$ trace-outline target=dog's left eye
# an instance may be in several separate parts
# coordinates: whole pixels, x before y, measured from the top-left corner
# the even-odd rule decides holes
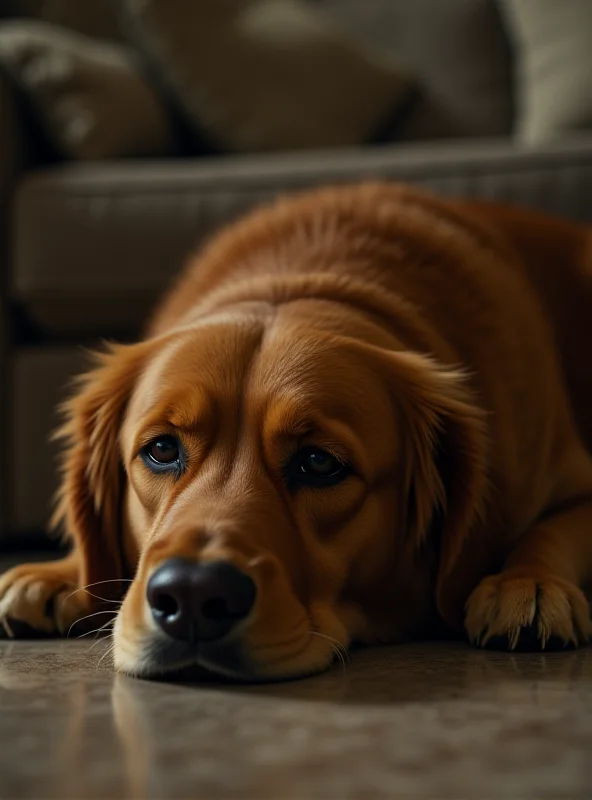
[[[180,465],[181,455],[181,448],[179,442],[175,437],[168,435],[162,435],[149,442],[141,451],[142,458],[149,468],[159,470],[178,469]]]
[[[348,467],[329,452],[320,448],[307,447],[298,452],[292,462],[290,469],[292,481],[314,486],[326,486],[335,484],[346,477],[348,473]]]

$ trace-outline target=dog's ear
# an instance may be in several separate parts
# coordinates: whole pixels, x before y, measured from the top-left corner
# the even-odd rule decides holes
[[[484,413],[475,404],[468,389],[466,376],[462,371],[442,366],[429,357],[415,352],[392,352],[389,356],[391,375],[396,387],[396,401],[402,409],[407,507],[407,535],[412,537],[417,548],[435,548],[438,555],[436,601],[441,614],[452,626],[462,625],[463,598],[458,605],[458,594],[452,580],[452,574],[471,535],[479,527],[485,513],[488,490],[487,467],[487,439]]]
[[[391,377],[395,382],[395,398],[402,411],[404,420],[402,431],[405,450],[405,482],[408,500],[407,535],[411,536],[419,547],[425,544],[436,521],[441,531],[440,570],[446,573],[450,571],[462,548],[465,536],[475,520],[481,516],[486,491],[486,439],[483,413],[472,401],[466,385],[466,377],[462,371],[441,366],[429,357],[413,352],[392,352],[389,357]]]
[[[119,430],[130,393],[146,355],[145,343],[138,345],[111,345],[104,353],[94,354],[94,368],[77,379],[73,396],[62,407],[64,422],[53,438],[64,443],[61,467],[61,484],[56,497],[56,508],[52,520],[52,527],[61,528],[78,552],[80,565],[80,584],[84,586],[101,581],[124,578],[125,568],[121,539],[121,504],[124,475],[119,446]]]
[[[368,346],[380,363],[382,374],[387,376],[394,403],[400,410],[405,513],[405,536],[410,537],[419,553],[427,549],[437,554],[436,600],[441,614],[452,626],[462,625],[463,604],[461,584],[470,583],[471,576],[467,574],[456,584],[461,554],[484,516],[488,494],[486,421],[484,412],[477,407],[468,386],[467,376],[460,370],[441,365],[431,357],[412,351],[394,351]]]

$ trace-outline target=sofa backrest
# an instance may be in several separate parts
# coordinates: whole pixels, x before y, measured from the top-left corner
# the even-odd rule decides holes
[[[317,7],[323,8],[337,23],[374,46],[379,46],[384,53],[412,71],[419,78],[419,95],[406,118],[396,131],[401,139],[504,135],[511,131],[513,115],[512,66],[510,46],[495,0],[316,0]]]
[[[349,32],[410,70],[417,78],[419,86],[416,99],[394,126],[394,137],[398,139],[422,139],[505,135],[511,132],[514,119],[511,50],[498,7],[498,0],[304,0],[326,13]],[[117,0],[0,0],[0,6],[14,14],[36,17],[102,38],[121,38],[123,32],[118,28]]]

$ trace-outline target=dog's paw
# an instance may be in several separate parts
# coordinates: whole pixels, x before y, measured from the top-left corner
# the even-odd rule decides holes
[[[87,614],[88,603],[83,591],[78,593],[74,573],[62,562],[25,564],[12,569],[0,576],[0,636],[21,638],[39,635],[65,635],[73,623]]]
[[[471,594],[466,606],[465,627],[472,642],[479,646],[513,650],[518,649],[539,649],[575,646],[587,643],[592,638],[592,626],[588,603],[582,591],[570,582],[550,574],[521,568],[515,568],[484,579]]]

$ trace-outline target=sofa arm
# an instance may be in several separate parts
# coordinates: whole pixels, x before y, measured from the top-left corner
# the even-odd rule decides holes
[[[6,207],[16,175],[24,167],[26,147],[22,117],[14,91],[5,74],[0,71],[0,118],[3,122],[0,126],[0,207],[2,211],[2,223],[4,228]]]
[[[10,279],[9,274],[9,228],[10,210],[14,187],[19,173],[24,168],[26,160],[26,147],[22,117],[14,91],[5,74],[0,71],[0,272],[0,435],[4,440],[8,424],[7,411],[7,403],[10,392],[10,377],[8,369],[11,334],[6,298]],[[0,463],[0,545],[9,525],[9,477]]]

